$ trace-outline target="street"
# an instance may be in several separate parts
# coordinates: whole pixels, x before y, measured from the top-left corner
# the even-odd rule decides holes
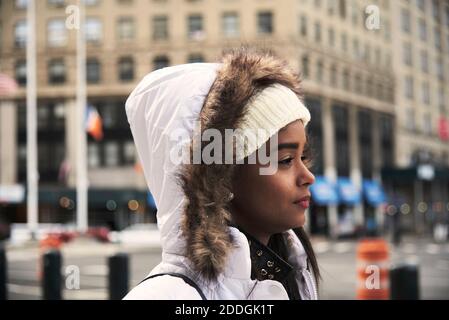
[[[130,288],[138,284],[161,259],[161,250],[155,245],[151,247],[139,245],[128,246],[87,241],[83,242],[76,241],[66,245],[62,250],[63,257],[64,293],[64,299],[108,299],[108,277],[107,258],[117,252],[128,252],[130,259]],[[402,244],[396,248],[391,245],[390,264],[413,261],[418,263],[420,279],[420,293],[421,299],[449,299],[449,243],[436,244],[424,239],[405,238]],[[357,282],[356,271],[357,260],[356,255],[357,242],[349,240],[331,242],[320,238],[312,239],[321,270],[322,280],[320,287],[320,299],[355,299]],[[9,299],[41,299],[42,294],[38,279],[38,248],[15,248],[7,251],[9,265],[8,272],[8,280]],[[80,274],[79,289],[67,289],[70,285],[67,280],[74,270],[79,270]]]

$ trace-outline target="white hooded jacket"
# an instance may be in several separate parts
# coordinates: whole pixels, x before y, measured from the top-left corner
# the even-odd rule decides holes
[[[147,75],[132,92],[126,103],[126,112],[148,187],[152,194],[158,209],[157,214],[158,227],[161,235],[162,253],[162,261],[148,274],[171,273],[181,273],[189,277],[201,288],[207,299],[289,299],[286,291],[280,282],[272,280],[251,280],[251,265],[249,244],[244,234],[234,227],[228,227],[228,231],[234,242],[231,250],[227,256],[222,270],[214,281],[208,281],[197,272],[185,252],[186,240],[181,229],[181,223],[186,197],[176,178],[180,165],[173,162],[169,153],[180,143],[174,139],[172,133],[181,130],[189,134],[189,138],[181,143],[190,143],[195,125],[211,87],[216,79],[221,64],[196,63],[175,66],[158,70]],[[196,289],[186,283],[181,278],[165,275],[144,281],[131,290],[124,299],[202,299]],[[289,263],[297,269],[297,283],[302,299],[317,299],[315,280],[307,268],[307,256],[301,243],[293,231],[284,232],[289,248]]]

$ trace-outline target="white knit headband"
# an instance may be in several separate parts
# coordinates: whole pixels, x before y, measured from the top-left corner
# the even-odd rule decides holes
[[[245,107],[247,109],[243,121],[242,125],[238,128],[244,132],[260,132],[257,136],[245,133],[245,137],[237,135],[237,139],[245,147],[236,150],[236,154],[237,160],[241,160],[250,155],[264,144],[273,135],[290,123],[298,119],[303,122],[305,128],[311,118],[309,111],[294,92],[287,87],[279,84],[274,84],[261,91],[252,98],[250,100]]]

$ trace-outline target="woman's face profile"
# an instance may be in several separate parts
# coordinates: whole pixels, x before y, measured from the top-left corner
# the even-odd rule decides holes
[[[303,226],[305,222],[305,211],[309,203],[299,200],[310,195],[309,186],[314,183],[315,178],[308,168],[310,160],[305,149],[307,141],[304,125],[301,120],[296,120],[280,130],[278,134],[278,167],[275,173],[271,175],[261,175],[259,169],[263,166],[258,162],[254,164],[243,164],[238,166],[233,182],[233,188],[234,198],[232,202],[231,211],[235,223],[260,240],[268,242],[269,237],[273,234],[285,231],[289,229]]]

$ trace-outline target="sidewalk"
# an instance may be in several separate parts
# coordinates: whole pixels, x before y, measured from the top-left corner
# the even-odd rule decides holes
[[[159,252],[161,249],[158,230],[150,231],[150,233],[143,241],[139,241],[136,239],[132,241],[120,242],[101,242],[93,238],[81,236],[76,238],[70,242],[61,244],[61,253],[65,256],[75,257],[84,256],[109,256],[121,252],[133,253],[144,252]],[[27,241],[20,244],[13,245],[7,242],[5,247],[7,255],[9,261],[25,261],[31,258],[37,258],[40,253],[39,241]]]

